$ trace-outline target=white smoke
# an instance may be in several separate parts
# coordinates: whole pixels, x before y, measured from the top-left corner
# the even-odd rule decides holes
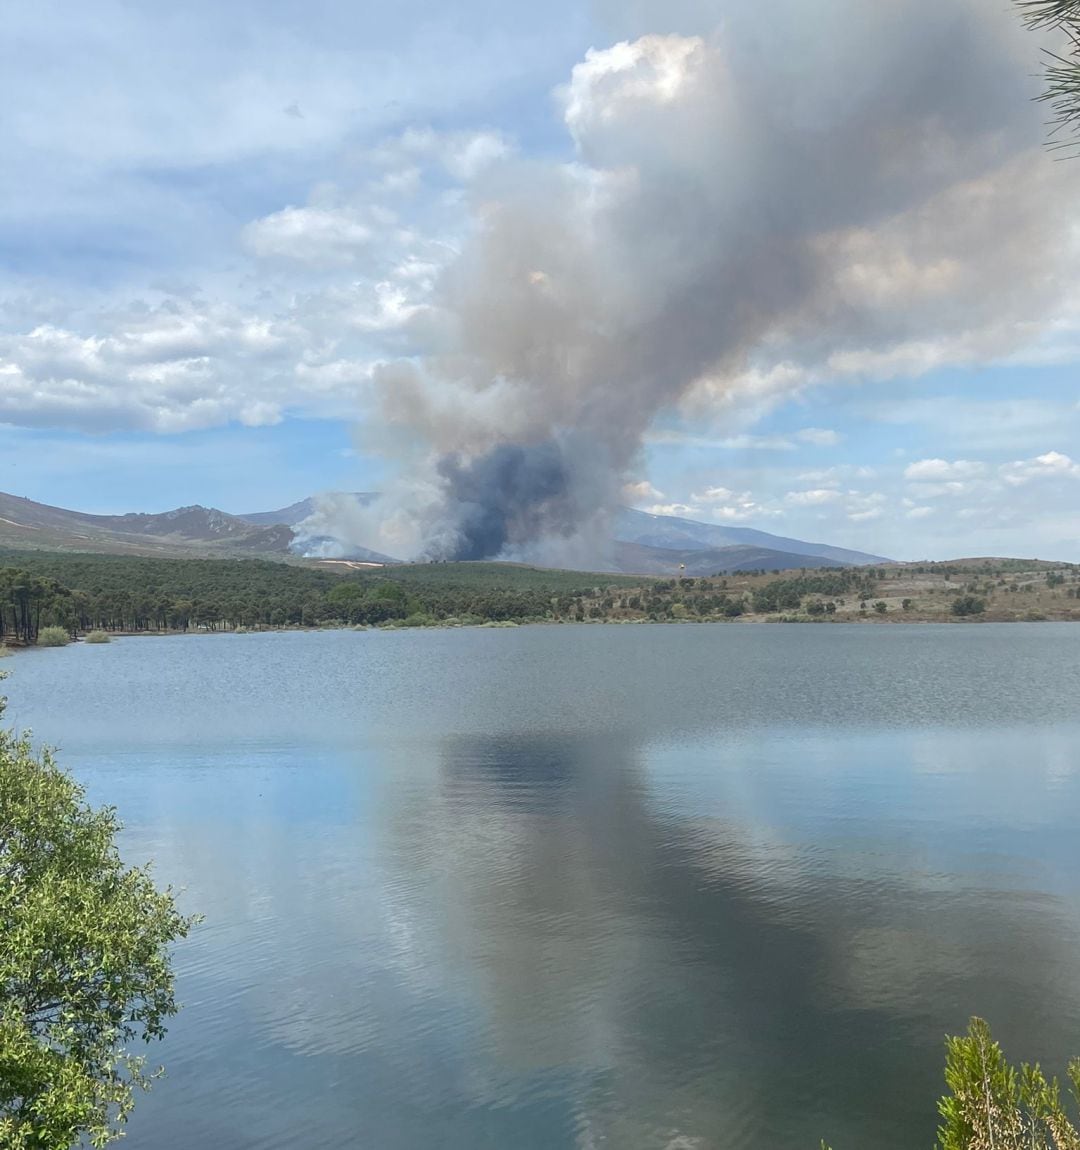
[[[814,381],[884,379],[949,363],[984,363],[1034,342],[1074,291],[1076,252],[1071,225],[1078,169],[1051,162],[1042,149],[1038,109],[1030,103],[1037,46],[1014,13],[981,0],[824,0],[808,25],[806,5],[742,3],[724,5],[725,19],[708,26],[709,7],[693,9],[698,34],[648,34],[587,53],[557,96],[575,158],[563,163],[508,160],[489,168],[474,190],[475,231],[437,288],[426,323],[426,355],[385,366],[377,375],[381,424],[409,437],[407,486],[391,484],[385,502],[399,537],[416,553],[448,557],[537,556],[561,540],[579,555],[597,543],[656,416],[678,405],[702,415],[760,389],[783,395]]]

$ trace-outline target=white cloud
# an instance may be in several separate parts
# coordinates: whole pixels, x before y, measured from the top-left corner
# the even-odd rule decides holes
[[[797,506],[820,506],[837,502],[842,498],[842,493],[834,488],[820,488],[808,490],[788,492],[785,498],[790,503]]]
[[[374,306],[369,310],[355,312],[350,319],[351,325],[363,331],[376,332],[403,327],[423,310],[424,305],[415,301],[414,293],[406,286],[390,281],[379,281],[374,286]]]
[[[854,479],[871,479],[876,477],[877,473],[873,468],[867,466],[842,464],[827,469],[815,470],[800,473],[797,477],[800,482],[816,484],[820,486],[836,486]]]
[[[632,127],[635,120],[651,108],[673,102],[703,64],[704,42],[698,37],[647,35],[633,42],[623,41],[607,49],[588,49],[583,61],[574,66],[570,82],[561,92],[565,122],[578,144],[596,133],[598,128],[608,132],[615,125]]]
[[[1080,464],[1071,459],[1068,455],[1055,451],[1050,451],[1033,459],[1006,464],[1002,469],[1002,476],[1006,483],[1015,486],[1021,486],[1034,480],[1047,479],[1080,479]]]
[[[935,514],[935,508],[928,506],[913,506],[904,513],[908,519],[918,520],[926,518]]]
[[[86,336],[46,324],[24,334],[0,335],[0,421],[27,426],[73,427],[96,430],[139,429],[172,433],[237,421],[252,426],[278,422],[290,411],[344,415],[356,412],[371,365],[335,375],[312,347],[309,332],[285,318],[275,322],[224,305],[171,304],[113,315],[111,335]]]
[[[288,207],[246,225],[243,234],[243,243],[258,258],[295,260],[299,262],[333,266],[353,264],[363,256],[371,241],[373,233],[370,224],[362,219],[355,208]]]
[[[886,494],[882,492],[863,493],[856,491],[848,491],[845,503],[845,508],[848,520],[855,523],[871,521],[881,518],[884,514],[888,498]]]
[[[695,503],[704,503],[709,504],[722,503],[726,504],[737,498],[734,492],[726,487],[718,486],[706,488],[703,492],[695,494],[691,497]]]
[[[801,442],[815,446],[827,447],[839,445],[844,438],[836,431],[822,428],[806,428],[796,433],[795,438]]]
[[[757,501],[752,496],[749,491],[733,497],[731,502],[711,508],[711,516],[718,521],[740,523],[774,517],[782,514],[778,509]]]
[[[371,156],[374,161],[393,172],[413,171],[416,162],[426,163],[435,162],[460,183],[469,183],[494,164],[513,155],[516,149],[512,140],[503,133],[489,130],[439,131],[428,126],[408,128],[398,136],[385,141],[372,151]]]
[[[767,436],[743,434],[736,436],[721,439],[718,445],[724,449],[736,451],[791,451],[795,449],[795,445],[789,438],[782,436]]]
[[[671,516],[683,518],[690,518],[700,515],[700,509],[689,505],[675,502],[676,503],[657,504],[641,508],[646,514],[661,516]]]
[[[484,170],[512,153],[514,147],[503,135],[493,132],[455,133],[447,139],[442,154],[443,162],[451,175],[463,182],[472,181]]]
[[[644,438],[647,443],[679,447],[702,448],[731,451],[794,451],[797,445],[790,439],[784,436],[765,436],[746,434],[719,437],[687,431],[664,429],[657,429],[646,434]]]
[[[996,485],[991,481],[986,481],[979,479],[972,480],[952,480],[947,482],[937,483],[925,482],[912,484],[911,489],[920,499],[953,498],[969,495],[978,490],[992,490]]]
[[[981,462],[966,460],[947,461],[943,459],[934,458],[921,460],[911,464],[905,470],[904,475],[907,480],[923,482],[936,482],[954,479],[968,479],[985,474],[986,466]]]

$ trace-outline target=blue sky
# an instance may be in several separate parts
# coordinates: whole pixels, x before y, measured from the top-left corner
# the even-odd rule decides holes
[[[577,272],[576,255],[544,255],[585,234],[580,268],[590,322],[609,342],[586,349],[598,374],[613,370],[612,317],[628,313],[627,339],[664,315],[645,357],[666,380],[625,425],[613,466],[635,505],[909,558],[1000,553],[1080,560],[1080,380],[1077,375],[1076,168],[1049,160],[1034,94],[1039,45],[1010,14],[971,0],[901,0],[885,37],[854,0],[830,0],[816,11],[814,48],[802,52],[807,6],[786,0],[764,21],[749,0],[512,5],[476,0],[460,4],[191,3],[172,9],[69,0],[16,7],[0,49],[1,144],[7,161],[0,201],[0,490],[95,512],[155,510],[196,502],[238,512],[281,506],[321,490],[372,490],[410,482],[421,448],[471,452],[505,436],[555,435],[596,417],[593,378],[528,381],[502,398],[490,389],[489,365],[536,361],[476,335],[462,346],[470,315],[520,324],[498,254],[474,238],[507,203],[529,224],[528,283],[549,300]],[[778,276],[814,279],[802,294],[770,286],[743,328],[681,364],[669,300],[683,297],[695,228],[711,263],[738,258],[739,283],[752,279],[783,236]],[[909,50],[975,61],[902,89]],[[710,282],[725,324],[731,283],[703,262],[692,283]],[[607,387],[600,427],[624,419],[626,395]],[[560,187],[575,186],[576,231],[557,218]],[[416,371],[416,395],[382,371],[395,363]],[[764,66],[771,79],[767,108],[746,78]],[[539,312],[553,342],[563,339],[565,314]],[[615,232],[632,224],[642,249],[661,237],[648,258]],[[871,170],[861,161],[888,134],[888,150]],[[851,167],[843,181],[828,186],[826,166]],[[808,143],[803,169],[781,158]],[[480,287],[446,288],[469,275],[486,277]],[[748,257],[739,244],[749,226],[757,245]]]

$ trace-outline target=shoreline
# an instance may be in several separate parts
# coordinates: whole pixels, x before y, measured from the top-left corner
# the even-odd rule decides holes
[[[109,632],[109,640],[148,638],[167,638],[343,632],[378,632],[383,633],[466,630],[502,630],[541,626],[735,626],[800,625],[825,626],[845,625],[900,626],[1068,623],[1080,623],[1080,613],[1055,617],[1045,615],[1035,618],[988,614],[962,617],[902,616],[896,613],[886,616],[872,615],[849,615],[825,617],[773,615],[686,619],[543,619],[434,623],[406,625],[366,625],[255,627],[228,629],[146,630]],[[32,644],[0,645],[0,659],[32,651],[84,645],[106,647],[108,643],[87,643],[85,633],[65,644],[54,646]]]

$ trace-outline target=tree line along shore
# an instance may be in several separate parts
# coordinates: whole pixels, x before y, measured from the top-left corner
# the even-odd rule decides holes
[[[402,627],[573,622],[919,622],[956,620],[1021,621],[1080,619],[1080,566],[1020,560],[985,560],[802,571],[719,573],[710,577],[663,579],[551,570],[495,563],[425,564],[355,570],[340,565],[296,564],[250,559],[173,559],[22,551],[0,553],[0,643],[8,649],[92,635],[97,642],[122,634],[332,627]]]

